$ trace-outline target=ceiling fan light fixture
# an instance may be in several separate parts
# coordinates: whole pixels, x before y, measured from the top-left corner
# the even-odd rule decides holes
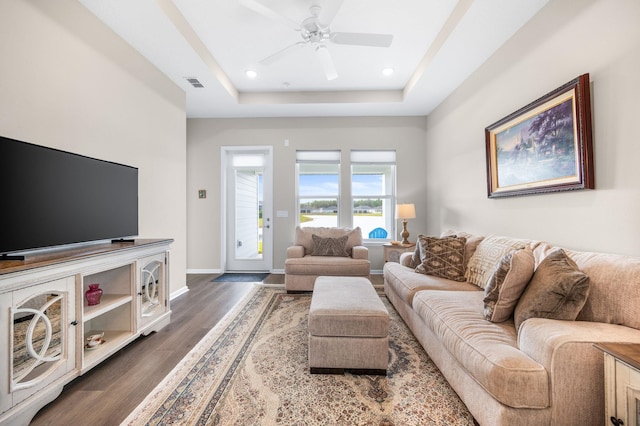
[[[333,62],[330,54],[326,46],[320,44],[316,49],[316,54],[321,64],[326,76],[328,81],[335,80],[338,76],[335,66]]]
[[[390,67],[387,67],[382,70],[382,74],[385,76],[390,76],[394,73],[394,69]]]
[[[246,72],[245,70],[245,75],[250,79],[255,79],[257,76],[257,72],[253,70],[247,70]]]

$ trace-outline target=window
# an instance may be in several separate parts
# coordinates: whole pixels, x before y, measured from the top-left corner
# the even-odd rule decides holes
[[[395,221],[394,217],[395,205],[395,169],[396,155],[395,151],[367,151],[353,150],[351,154],[351,189],[352,223],[353,227],[361,227],[364,239],[393,239],[395,232]]]
[[[396,152],[392,150],[354,150],[350,152],[350,164],[345,166],[344,173],[349,173],[347,166],[351,168],[350,188],[341,193],[341,150],[315,151],[302,151],[296,151],[296,163],[297,203],[299,211],[298,222],[300,226],[329,227],[341,226],[360,227],[364,239],[393,240],[396,233],[395,224],[395,206]]]
[[[297,203],[299,210],[299,223],[301,227],[309,226],[318,227],[334,227],[339,226],[340,196],[340,151],[296,151]]]

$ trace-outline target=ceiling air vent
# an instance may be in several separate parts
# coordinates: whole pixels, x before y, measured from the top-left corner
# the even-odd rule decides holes
[[[198,88],[203,88],[204,86],[199,81],[197,78],[186,78],[186,79],[193,87]]]

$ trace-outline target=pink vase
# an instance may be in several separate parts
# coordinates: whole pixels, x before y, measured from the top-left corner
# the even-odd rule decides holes
[[[103,290],[99,288],[99,284],[89,284],[89,289],[86,291],[85,296],[87,300],[89,306],[91,306],[96,305],[100,303],[100,299],[103,293]]]

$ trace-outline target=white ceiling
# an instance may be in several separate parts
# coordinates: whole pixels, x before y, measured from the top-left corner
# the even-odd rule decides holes
[[[188,117],[259,117],[386,116],[427,115],[539,10],[549,0],[342,0],[204,0],[78,0],[185,91]],[[338,75],[335,80],[328,80],[312,45],[294,46],[270,65],[260,64],[261,60],[302,40],[301,33],[293,28],[311,15],[311,5],[339,8],[330,26],[332,32],[393,34],[391,47],[355,46],[325,42]],[[246,4],[266,6],[266,13],[257,13]],[[195,89],[185,78],[196,78],[204,87]],[[393,76],[382,76],[382,68],[394,68]],[[259,75],[250,80],[244,73],[252,69]]]

